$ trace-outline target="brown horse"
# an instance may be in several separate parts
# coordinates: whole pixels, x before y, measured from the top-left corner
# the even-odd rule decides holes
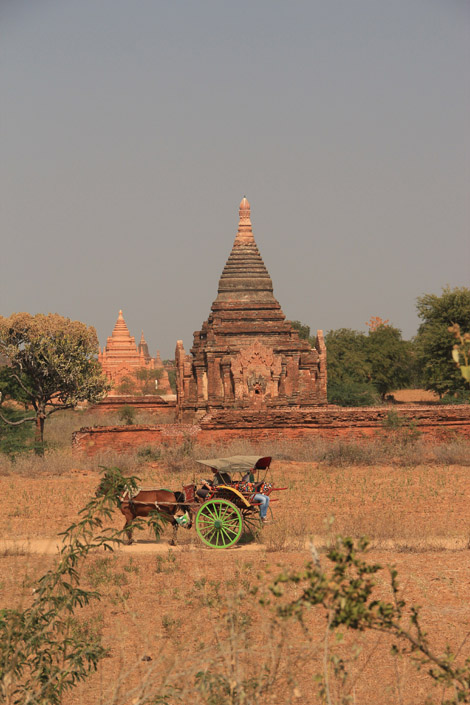
[[[175,545],[178,526],[182,524],[175,515],[180,511],[187,515],[187,520],[183,525],[187,528],[191,528],[193,513],[190,505],[195,501],[195,485],[190,485],[183,487],[183,492],[152,488],[142,488],[137,486],[138,477],[125,478],[117,468],[107,468],[95,493],[95,496],[110,495],[116,498],[121,511],[125,518],[124,530],[127,536],[126,544],[131,544],[133,540],[132,535],[132,522],[138,517],[147,517],[152,513],[157,513],[160,518],[171,523],[173,530],[171,545]]]
[[[170,541],[170,545],[176,545],[177,533],[178,526],[180,525],[175,516],[179,509],[187,514],[190,520],[185,524],[185,528],[191,528],[192,524],[192,511],[183,492],[173,492],[169,490],[161,489],[139,489],[137,493],[131,493],[126,489],[119,498],[121,511],[125,517],[125,522],[124,529],[128,537],[127,544],[133,543],[132,532],[132,522],[138,517],[146,517],[153,512],[158,512],[161,518],[171,523],[173,530],[172,540]]]

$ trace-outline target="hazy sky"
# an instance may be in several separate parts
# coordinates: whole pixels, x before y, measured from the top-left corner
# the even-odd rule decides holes
[[[121,307],[131,333],[138,339],[143,328],[152,353],[172,358],[178,337],[190,348],[193,334],[206,319],[237,229],[239,202],[244,194],[251,201],[254,235],[273,282],[275,294],[287,317],[326,330],[342,327],[364,330],[370,315],[389,319],[408,338],[417,332],[416,297],[448,286],[470,285],[470,86],[470,2],[461,0],[0,0],[0,184],[2,249],[0,312],[56,312],[95,326],[103,346]]]

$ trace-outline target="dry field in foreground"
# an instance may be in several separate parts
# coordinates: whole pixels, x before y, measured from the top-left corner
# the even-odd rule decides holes
[[[456,465],[384,466],[333,466],[310,462],[274,461],[272,467],[275,485],[289,487],[273,505],[274,522],[264,528],[259,543],[221,552],[201,547],[194,531],[181,530],[177,549],[168,547],[169,530],[161,536],[159,552],[143,554],[131,547],[113,554],[95,553],[83,567],[84,585],[102,592],[102,600],[82,610],[76,628],[87,631],[91,640],[100,633],[109,652],[96,673],[67,696],[65,705],[147,705],[189,703],[197,705],[321,703],[314,675],[323,673],[326,650],[324,613],[311,611],[303,628],[292,619],[284,621],[275,618],[275,599],[262,606],[259,599],[282,570],[300,569],[309,559],[308,537],[323,547],[337,534],[366,535],[374,542],[367,560],[396,567],[407,604],[421,605],[424,625],[436,650],[441,651],[448,642],[461,658],[468,654],[466,638],[470,631],[469,468]],[[343,638],[331,636],[327,653],[345,661],[348,678],[329,670],[331,703],[416,705],[432,695],[432,702],[441,702],[441,692],[406,659],[392,658],[388,636],[374,633],[345,633]],[[96,487],[99,476],[97,468],[81,466],[61,474],[47,472],[47,463],[31,477],[11,472],[0,476],[3,516],[0,540],[51,538],[71,524]],[[36,579],[53,563],[54,557],[4,547],[0,556],[0,606],[28,605]],[[183,471],[175,474],[156,462],[129,468],[146,483],[176,488],[202,474],[197,465],[186,458]],[[392,599],[385,570],[378,575],[378,591],[383,599]],[[153,540],[148,531],[136,536],[147,549]],[[115,526],[122,526],[122,516],[116,512]],[[247,694],[245,700],[239,698],[241,683]],[[287,588],[287,597],[294,596],[295,588]],[[320,559],[327,566],[323,550]]]

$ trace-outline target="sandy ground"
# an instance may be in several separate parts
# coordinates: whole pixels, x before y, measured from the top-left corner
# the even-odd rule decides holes
[[[102,598],[77,613],[77,627],[100,635],[109,653],[92,676],[68,693],[63,705],[136,705],[156,703],[203,705],[228,702],[224,693],[208,695],[196,674],[207,674],[213,689],[224,683],[259,682],[266,675],[264,690],[247,698],[248,705],[317,705],[320,701],[316,676],[324,673],[325,641],[325,613],[320,609],[307,614],[305,630],[294,620],[280,622],[276,616],[276,603],[268,589],[280,572],[301,570],[310,558],[310,536],[319,550],[323,566],[328,566],[324,548],[336,533],[367,534],[373,541],[366,560],[385,566],[376,579],[380,599],[391,599],[387,566],[396,566],[401,592],[408,605],[421,605],[422,621],[433,647],[441,654],[448,643],[462,661],[470,655],[470,567],[468,498],[470,494],[470,470],[466,467],[444,465],[433,467],[322,467],[315,463],[278,462],[273,466],[279,485],[290,487],[273,507],[274,521],[263,529],[260,542],[218,551],[202,547],[194,531],[179,531],[179,546],[170,548],[168,529],[156,543],[147,530],[136,535],[137,543],[119,548],[113,553],[92,552],[82,569],[82,587],[99,591]],[[53,565],[61,544],[58,534],[77,519],[77,510],[86,504],[98,483],[99,473],[76,471],[62,475],[0,476],[4,520],[0,529],[0,607],[27,606],[33,598],[36,580]],[[381,634],[349,632],[331,637],[329,653],[343,660],[349,676],[344,680],[331,669],[331,703],[340,703],[343,696],[358,705],[422,705],[428,697],[440,703],[443,693],[435,689],[424,671],[418,672],[409,659],[392,659],[389,639]],[[188,479],[149,467],[143,480],[178,487]],[[121,529],[124,520],[117,512],[112,524]],[[285,588],[285,599],[295,596],[295,588]],[[164,688],[172,687],[176,696],[166,697]]]
[[[403,541],[390,539],[371,542],[371,548],[394,552],[399,551],[427,552],[436,551],[458,551],[470,548],[469,539],[465,537],[440,538],[431,537],[425,542],[419,540],[413,541],[409,539]],[[0,555],[20,555],[24,554],[57,555],[63,546],[62,542],[55,537],[38,539],[0,539]],[[120,545],[115,548],[114,553],[122,556],[167,554],[169,550],[176,552],[199,551],[211,551],[215,550],[201,545],[179,545],[173,546],[168,542],[137,539],[132,545]],[[266,546],[260,543],[252,543],[235,546],[228,549],[220,549],[216,552],[256,553],[266,552]],[[304,549],[308,551],[312,543],[317,548],[327,548],[330,542],[324,537],[313,537],[304,537],[303,544]],[[94,553],[104,553],[103,549],[97,549]]]

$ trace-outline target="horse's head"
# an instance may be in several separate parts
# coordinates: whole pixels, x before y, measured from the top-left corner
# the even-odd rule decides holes
[[[104,472],[99,484],[95,492],[95,497],[106,496],[115,497],[120,496],[127,490],[131,493],[135,491],[140,478],[134,476],[128,477],[123,476],[121,471],[117,468],[103,468]]]

